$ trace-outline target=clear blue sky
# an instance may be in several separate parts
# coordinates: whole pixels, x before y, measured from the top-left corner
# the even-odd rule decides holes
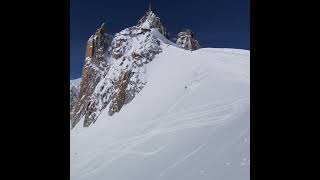
[[[109,34],[114,34],[128,27],[135,25],[140,18],[144,15],[150,1],[152,2],[152,8],[155,13],[162,21],[170,34],[170,38],[174,38],[181,29],[185,28],[189,28],[194,31],[199,42],[202,47],[229,48],[250,49],[250,0],[112,0],[71,0],[70,3],[70,61],[70,79],[80,78],[84,61],[85,47],[86,42],[90,35],[95,33],[96,30],[105,20],[107,28]]]

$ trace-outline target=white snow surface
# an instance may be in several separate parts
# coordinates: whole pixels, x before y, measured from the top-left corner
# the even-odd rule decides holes
[[[77,127],[70,132],[70,162],[71,180],[212,180],[250,180],[250,51],[245,50],[212,48],[204,48],[191,52],[177,47],[168,42],[161,43],[163,51],[154,58],[150,63],[146,64],[145,73],[148,82],[138,95],[118,113],[108,117],[108,108],[103,110],[97,121],[88,128]]]

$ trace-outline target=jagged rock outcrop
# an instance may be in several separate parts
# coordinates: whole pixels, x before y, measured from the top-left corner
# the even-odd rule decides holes
[[[85,61],[82,73],[82,80],[79,93],[78,99],[74,106],[74,110],[71,116],[71,126],[73,127],[79,122],[82,117],[84,117],[86,121],[91,121],[95,119],[94,115],[92,115],[92,111],[96,109],[95,105],[92,101],[92,95],[96,86],[100,81],[104,73],[108,67],[107,57],[109,56],[108,49],[111,44],[112,36],[106,33],[105,23],[103,23],[100,28],[96,31],[95,35],[92,35],[87,42],[86,50]]]
[[[71,122],[72,128],[82,119],[84,119],[83,127],[87,127],[94,123],[99,116],[102,110],[107,109],[110,116],[119,111],[124,105],[128,103],[139,93],[146,83],[145,73],[146,69],[144,65],[152,61],[154,57],[162,51],[161,46],[161,42],[152,34],[153,30],[159,31],[163,36],[168,37],[169,35],[166,29],[161,23],[159,19],[150,9],[140,20],[136,25],[125,29],[116,34],[112,37],[106,33],[104,24],[98,29],[95,35],[91,36],[87,43],[85,63],[82,74],[82,81],[78,98],[71,116]]]
[[[169,33],[165,27],[162,24],[159,17],[158,17],[152,12],[150,6],[149,9],[147,13],[138,21],[137,27],[139,27],[144,30],[148,30],[152,28],[154,28],[156,29],[168,39],[169,39]]]
[[[176,44],[182,48],[188,50],[195,50],[200,48],[200,46],[198,42],[195,38],[195,36],[193,32],[191,30],[187,29],[186,30],[179,33],[177,39]]]

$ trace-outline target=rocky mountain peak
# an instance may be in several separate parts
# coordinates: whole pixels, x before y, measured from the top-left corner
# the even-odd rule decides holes
[[[200,46],[198,42],[195,38],[195,34],[189,29],[187,29],[183,31],[178,33],[178,35],[177,39],[176,44],[182,48],[188,50],[195,50],[200,48]]]
[[[98,84],[103,76],[104,72],[109,68],[108,61],[109,51],[111,44],[112,36],[106,33],[105,22],[97,30],[95,34],[88,39],[86,47],[85,60],[84,66],[82,72],[82,82],[81,82],[77,100],[74,104],[74,108],[71,117],[71,126],[72,128],[79,122],[81,118],[92,119],[96,118],[91,115],[93,110],[95,109],[94,105],[91,101],[96,85]]]
[[[72,129],[81,119],[84,119],[83,127],[87,127],[94,123],[99,116],[102,110],[107,109],[110,116],[119,111],[123,106],[131,101],[141,90],[147,82],[144,77],[145,69],[144,65],[150,62],[158,54],[162,52],[160,40],[153,35],[152,31],[157,30],[163,35],[169,35],[158,17],[150,10],[140,19],[137,25],[127,28],[112,36],[107,34],[104,22],[95,34],[90,37],[87,43],[85,63],[82,74],[82,81],[77,101],[74,106],[74,110],[71,116]]]
[[[169,34],[161,22],[159,17],[155,15],[150,6],[148,10],[136,25],[127,28],[114,35],[107,34],[107,30],[104,22],[87,41],[85,61],[82,73],[82,80],[77,98],[73,106],[73,110],[71,114],[71,129],[83,118],[83,127],[88,127],[97,120],[103,110],[107,110],[108,114],[111,116],[115,113],[119,112],[123,106],[131,101],[142,89],[147,83],[145,75],[146,71],[146,64],[152,61],[156,55],[162,52],[160,36],[162,40],[169,37]],[[181,47],[195,49],[199,47],[192,32],[187,31],[183,33],[179,33],[180,43]]]
[[[167,30],[163,25],[160,20],[160,18],[155,15],[155,14],[151,9],[151,5],[150,5],[148,10],[143,17],[139,20],[137,25],[136,26],[145,30],[149,30],[153,28],[155,28],[156,29],[168,39],[169,39],[169,34]]]

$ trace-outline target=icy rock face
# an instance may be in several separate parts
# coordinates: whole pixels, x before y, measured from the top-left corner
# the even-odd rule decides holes
[[[191,30],[188,29],[179,33],[177,39],[176,44],[182,48],[188,50],[196,50],[200,48],[200,46],[197,40],[195,39],[194,34]]]
[[[81,78],[73,80],[70,80],[70,114],[72,114],[74,107],[75,104],[77,100],[80,88],[80,84]]]
[[[79,96],[74,112],[71,119],[72,128],[79,122],[81,118],[85,118],[83,126],[86,127],[95,122],[102,110],[108,108],[108,113],[110,116],[119,111],[124,105],[128,103],[139,93],[146,83],[145,73],[146,69],[144,65],[152,61],[156,54],[162,53],[161,45],[161,41],[153,35],[152,30],[156,29],[167,38],[168,34],[165,27],[161,24],[160,20],[152,11],[148,11],[140,20],[137,25],[125,29],[114,35],[110,42],[109,35],[105,34],[105,30],[100,28],[94,36],[90,37],[87,46],[85,64],[83,70],[82,79]]]
[[[80,87],[79,95],[77,101],[74,106],[74,110],[71,116],[71,127],[73,128],[80,120],[83,117],[88,121],[95,118],[92,114],[96,109],[95,105],[93,102],[92,96],[96,86],[103,76],[103,72],[104,72],[110,67],[108,63],[108,58],[110,55],[108,51],[110,47],[112,39],[112,36],[106,33],[106,29],[103,23],[100,28],[96,31],[95,35],[92,35],[87,42],[85,60],[84,66],[82,72],[82,81]]]

